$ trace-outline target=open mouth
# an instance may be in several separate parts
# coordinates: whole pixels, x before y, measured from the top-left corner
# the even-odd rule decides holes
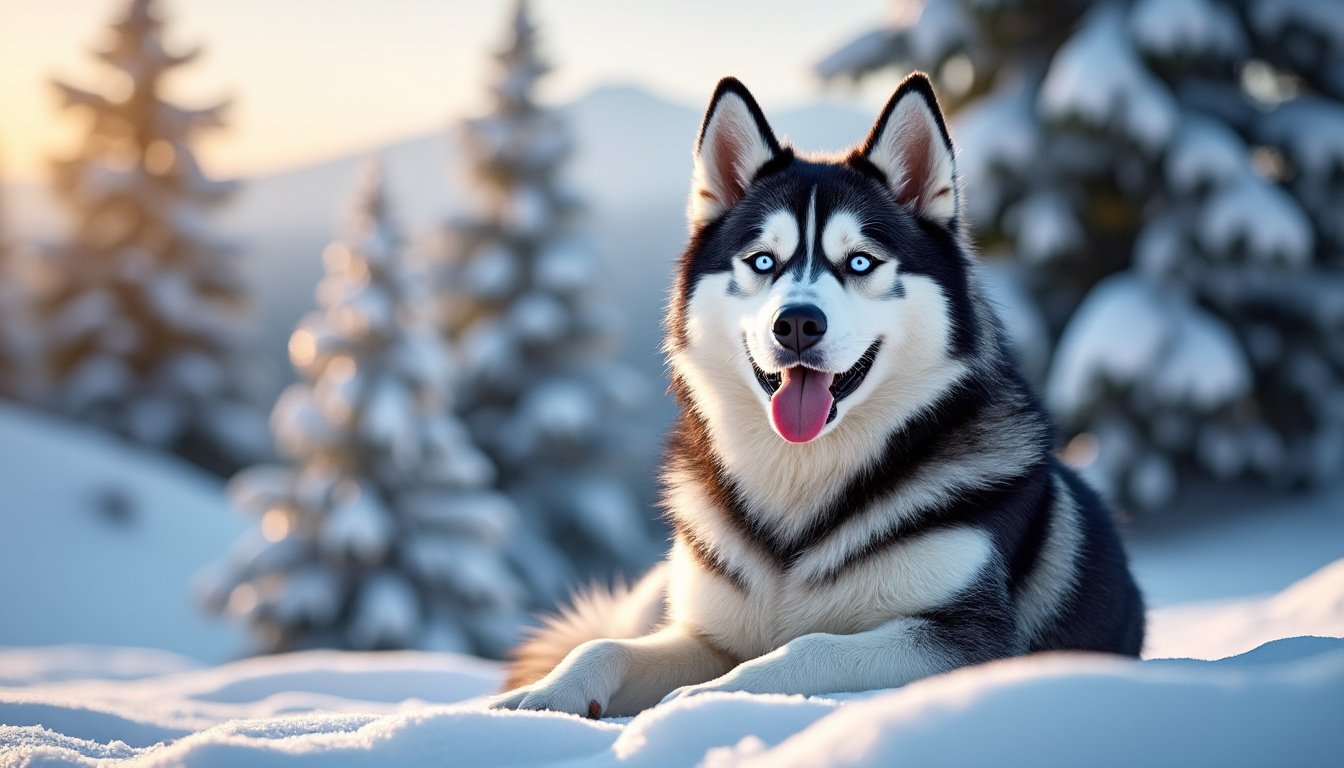
[[[880,339],[874,342],[851,368],[841,373],[832,373],[812,370],[799,365],[774,373],[765,373],[747,351],[758,383],[771,399],[772,422],[780,435],[791,442],[806,442],[816,437],[824,426],[836,418],[838,402],[855,392],[862,383],[871,369],[881,343]]]

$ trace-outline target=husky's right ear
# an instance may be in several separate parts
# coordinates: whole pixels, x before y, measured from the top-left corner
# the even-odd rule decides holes
[[[741,199],[761,168],[781,154],[781,149],[760,108],[745,86],[735,78],[729,77],[720,81],[709,104],[697,141],[688,216],[692,229],[697,229],[722,215]]]

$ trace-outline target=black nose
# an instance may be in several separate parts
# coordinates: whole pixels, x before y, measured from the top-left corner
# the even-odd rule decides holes
[[[778,343],[799,355],[819,342],[827,331],[827,322],[825,314],[814,305],[790,305],[782,308],[775,317],[773,324],[773,332]]]

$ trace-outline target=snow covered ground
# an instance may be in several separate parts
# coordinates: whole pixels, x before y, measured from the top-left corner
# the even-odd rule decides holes
[[[0,652],[0,736],[0,765],[278,766],[283,765],[569,766],[582,765],[748,766],[945,764],[950,765],[1325,765],[1344,755],[1344,730],[1337,726],[1344,702],[1344,567],[1342,559],[1270,599],[1155,611],[1151,648],[1179,658],[1139,662],[1075,655],[1027,658],[962,670],[895,690],[822,697],[711,694],[646,711],[635,718],[595,722],[568,715],[486,711],[479,698],[496,688],[502,671],[496,664],[452,655],[312,652],[197,669],[169,656],[135,658],[116,651],[66,648]],[[75,679],[118,657],[120,673],[138,667],[143,677],[127,680]]]
[[[154,454],[92,429],[0,402],[0,592],[0,646],[26,646],[69,643],[151,647],[216,662],[241,652],[245,642],[240,628],[205,618],[194,605],[191,583],[202,566],[222,556],[248,522],[229,508],[220,482],[169,457]],[[144,662],[123,658],[94,665],[133,670]]]

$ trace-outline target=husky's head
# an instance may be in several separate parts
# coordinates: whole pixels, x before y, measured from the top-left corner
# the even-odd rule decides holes
[[[846,156],[834,159],[802,158],[778,141],[751,94],[734,78],[721,81],[707,110],[696,147],[689,211],[692,239],[680,265],[672,303],[669,344],[673,369],[691,405],[715,427],[754,431],[759,437],[791,443],[827,442],[829,434],[844,430],[845,418],[863,409],[863,421],[885,422],[912,403],[935,394],[938,381],[947,381],[974,320],[967,294],[969,264],[961,246],[959,189],[952,146],[929,80],[918,73],[902,82],[863,142]],[[756,429],[768,424],[774,435]]]

